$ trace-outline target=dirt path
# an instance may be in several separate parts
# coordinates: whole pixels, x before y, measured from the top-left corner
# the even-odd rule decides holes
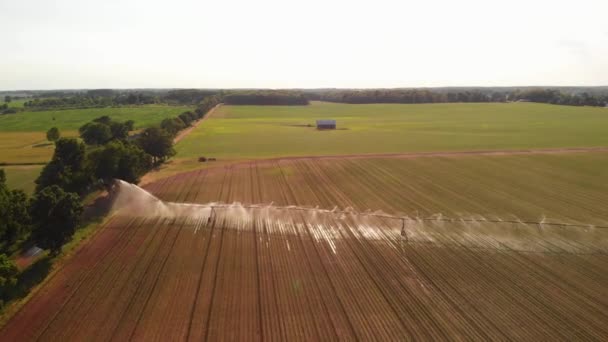
[[[204,117],[197,121],[191,126],[179,132],[179,134],[174,138],[173,143],[174,144],[178,143],[180,141],[203,122],[207,119],[211,117],[214,111],[222,104],[218,104],[209,111]]]

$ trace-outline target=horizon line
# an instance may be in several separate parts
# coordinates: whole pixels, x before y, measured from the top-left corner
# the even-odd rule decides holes
[[[417,87],[413,86],[389,87],[94,87],[72,88],[43,88],[21,89],[0,89],[0,92],[19,92],[56,91],[106,90],[215,90],[219,91],[224,90],[371,90],[384,89],[388,90],[411,89],[448,89],[477,88],[481,89],[496,88],[608,88],[608,84],[604,85],[511,85],[489,86],[421,86]]]

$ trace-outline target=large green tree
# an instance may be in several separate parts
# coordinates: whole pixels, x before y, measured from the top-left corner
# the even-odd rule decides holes
[[[57,185],[52,185],[41,190],[32,198],[30,208],[30,213],[34,225],[33,236],[38,245],[42,248],[50,249],[52,254],[56,254],[61,251],[62,246],[71,239],[80,220],[83,209],[79,196],[74,193],[66,192]]]
[[[182,119],[178,118],[179,117],[175,117],[173,118],[168,118],[164,119],[161,123],[161,128],[165,130],[174,136],[181,130],[185,128],[186,126]]]
[[[175,155],[175,151],[173,148],[173,136],[165,130],[157,127],[152,127],[144,130],[138,140],[139,146],[147,153],[153,157],[155,163]]]
[[[36,181],[37,186],[35,190],[39,191],[48,186],[53,185],[57,185],[67,191],[82,193],[90,182],[90,175],[85,168],[85,145],[73,138],[60,138],[55,144],[55,151],[52,159],[43,169],[40,175]]]
[[[9,252],[16,242],[26,236],[30,231],[30,219],[28,211],[28,202],[26,194],[20,190],[9,190],[7,186],[4,171],[0,169],[0,252]]]
[[[190,111],[186,112],[185,112],[179,115],[178,118],[182,120],[186,126],[190,126],[191,125],[193,121],[197,119],[196,114]]]
[[[60,137],[60,132],[58,128],[57,127],[53,127],[49,129],[46,134],[47,138],[47,140],[53,142],[57,141]]]
[[[126,126],[129,132],[134,130],[135,128],[135,122],[132,120],[128,120],[123,123],[126,125]]]
[[[8,256],[4,254],[0,254],[0,309],[2,306],[2,302],[6,299],[6,295],[12,287],[14,287],[17,283],[18,269],[15,264]]]
[[[96,150],[90,153],[88,159],[94,174],[95,178],[100,179],[106,182],[114,178],[121,179],[133,183],[137,183],[140,177],[146,173],[152,167],[152,158],[138,146],[130,143],[117,140],[111,142]]]
[[[129,136],[129,131],[130,131],[128,127],[125,123],[121,122],[113,121],[109,125],[112,136],[113,139],[124,140]]]
[[[80,128],[80,135],[81,137],[87,145],[100,145],[105,143],[112,139],[113,135],[110,126],[104,123],[98,122],[92,122],[86,124]]]

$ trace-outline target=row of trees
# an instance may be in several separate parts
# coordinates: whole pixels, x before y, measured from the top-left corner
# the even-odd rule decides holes
[[[24,241],[30,241],[41,247],[50,249],[53,255],[60,251],[62,245],[69,241],[80,221],[83,210],[80,198],[77,194],[67,192],[57,185],[46,187],[36,192],[33,197],[28,199],[27,195],[22,190],[9,190],[7,186],[4,171],[0,169],[0,217],[3,217],[0,221],[0,306],[10,298],[12,292],[17,284],[18,269],[9,257]]]
[[[36,192],[31,199],[21,190],[9,190],[6,184],[5,172],[0,170],[0,305],[11,298],[17,288],[18,270],[9,256],[18,250],[19,246],[33,245],[50,250],[52,256],[61,251],[63,245],[70,240],[81,222],[83,207],[81,200],[88,192],[100,185],[107,184],[113,179],[120,179],[134,183],[157,163],[162,162],[175,153],[172,145],[174,136],[182,129],[190,125],[196,120],[201,118],[214,106],[219,102],[218,98],[211,98],[202,102],[194,112],[185,112],[174,118],[164,120],[159,127],[146,128],[140,134],[130,135],[134,125],[132,121],[123,122],[115,121],[106,116],[100,117],[84,125],[79,129],[81,140],[70,138],[62,138],[58,129],[54,127],[47,132],[47,138],[55,143],[55,150],[52,159],[43,169],[36,181]],[[178,126],[166,125],[177,122]]]
[[[173,140],[177,133],[199,119],[220,102],[220,97],[210,96],[201,101],[195,111],[184,112],[177,117],[165,120],[157,127],[150,127],[137,134],[133,134],[134,121],[119,122],[107,116],[99,117],[79,128],[81,140],[73,138],[61,138],[61,133],[55,126],[47,131],[47,139],[56,143],[52,160],[44,167],[36,181],[35,194],[30,199],[22,190],[8,190],[4,171],[0,170],[0,308],[3,301],[9,300],[17,285],[18,270],[10,256],[20,248],[33,245],[50,250],[52,256],[60,252],[64,244],[70,240],[81,221],[83,210],[81,199],[92,190],[116,178],[135,183],[155,165],[174,155]]]

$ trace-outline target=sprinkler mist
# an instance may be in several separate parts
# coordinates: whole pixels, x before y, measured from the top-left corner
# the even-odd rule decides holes
[[[269,236],[295,234],[329,243],[333,251],[337,252],[337,241],[347,239],[365,239],[371,241],[383,241],[401,249],[406,245],[422,244],[456,248],[479,248],[493,250],[551,253],[580,253],[584,254],[607,253],[608,228],[583,224],[550,222],[545,218],[535,221],[525,221],[518,218],[505,219],[475,215],[452,217],[436,214],[429,217],[409,216],[394,216],[378,211],[359,212],[351,208],[326,210],[315,207],[287,206],[277,206],[271,203],[246,205],[236,202],[231,204],[216,202],[202,204],[166,202],[134,184],[116,180],[110,192],[113,198],[112,212],[116,215],[157,219],[172,219],[181,227],[192,228],[195,233],[211,227],[249,232],[255,229],[263,230]]]

